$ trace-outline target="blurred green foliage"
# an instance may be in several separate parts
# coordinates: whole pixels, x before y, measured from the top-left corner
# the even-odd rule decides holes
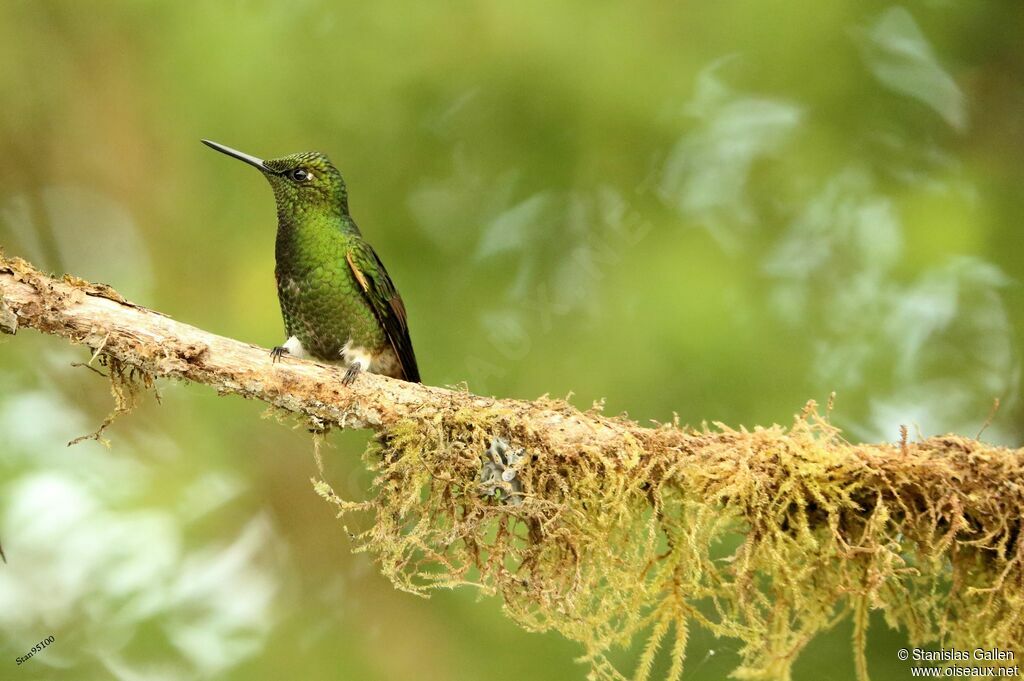
[[[637,419],[783,423],[807,400],[839,392],[833,417],[855,439],[896,439],[901,422],[926,432],[978,432],[997,396],[1003,404],[986,438],[1020,444],[1024,409],[1019,399],[1024,269],[1019,228],[1024,182],[1024,6],[1019,3],[879,2],[848,0],[810,5],[755,2],[378,3],[278,2],[8,2],[0,4],[0,246],[41,266],[109,283],[134,300],[215,332],[269,346],[283,333],[273,283],[274,202],[263,179],[199,145],[204,136],[265,157],[318,148],[346,173],[354,216],[385,261],[404,297],[425,382],[508,396],[566,395],[583,407],[600,398]],[[109,432],[114,447],[63,444],[97,425],[111,407],[107,387],[93,373],[69,367],[85,353],[26,332],[0,345],[0,532],[10,563],[0,569],[0,647],[11,678],[82,679],[560,679],[582,677],[573,646],[552,636],[525,634],[501,617],[499,603],[459,591],[425,601],[392,591],[365,556],[351,556],[347,534],[308,486],[313,467],[309,433],[260,419],[260,405],[216,397],[201,387],[171,386]],[[814,643],[797,665],[798,679],[851,679],[848,627]],[[357,498],[368,483],[357,456],[365,435],[333,435],[327,470],[338,492]],[[720,679],[735,665],[734,645],[696,632],[690,642],[687,679]],[[903,638],[876,626],[868,642],[873,679],[907,678],[894,653]],[[56,642],[18,669],[12,660],[52,633]]]

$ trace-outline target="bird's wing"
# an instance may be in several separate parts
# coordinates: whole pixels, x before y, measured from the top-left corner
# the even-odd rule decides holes
[[[370,245],[359,239],[346,254],[346,260],[377,319],[384,330],[400,362],[406,380],[419,383],[420,377],[409,333],[405,308],[402,300],[379,257]]]

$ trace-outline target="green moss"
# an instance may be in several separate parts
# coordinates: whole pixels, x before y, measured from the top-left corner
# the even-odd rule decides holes
[[[495,409],[441,412],[432,419],[403,421],[383,434],[365,455],[376,476],[371,500],[358,504],[339,499],[324,481],[316,481],[317,492],[338,506],[341,517],[367,513],[369,520],[355,538],[359,549],[374,553],[385,575],[399,588],[418,594],[467,583],[502,597],[506,614],[528,630],[554,630],[581,644],[593,679],[623,679],[606,656],[645,638],[632,678],[647,679],[659,647],[668,647],[672,680],[682,675],[688,630],[695,625],[740,641],[742,662],[733,675],[742,679],[788,679],[793,662],[809,640],[845,617],[853,617],[857,677],[867,678],[864,650],[869,610],[882,609],[890,626],[904,628],[914,643],[1016,649],[1023,638],[1020,452],[990,447],[972,440],[948,437],[901,445],[855,446],[811,409],[788,428],[682,430],[666,426],[642,445],[628,437],[620,450],[584,446],[569,452],[553,451],[521,416]],[[481,456],[495,436],[527,449],[529,462],[519,470],[525,494],[523,504],[512,505],[479,493]],[[738,533],[743,539],[727,558],[712,554]]]
[[[118,418],[131,412],[138,404],[140,394],[147,390],[153,390],[158,400],[160,395],[156,391],[153,376],[134,366],[126,364],[114,357],[102,353],[100,348],[93,355],[89,362],[81,365],[102,374],[99,370],[92,366],[94,361],[107,369],[112,394],[115,403],[114,410],[108,415],[94,432],[74,438],[67,445],[72,446],[88,440],[94,440],[109,448],[109,442],[102,435]]]

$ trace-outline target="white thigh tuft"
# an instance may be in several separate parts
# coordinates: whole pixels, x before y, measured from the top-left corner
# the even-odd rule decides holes
[[[306,358],[309,356],[299,340],[294,336],[290,336],[283,346],[288,352],[290,356],[298,358]]]
[[[368,349],[357,346],[353,346],[350,341],[343,346],[341,353],[344,363],[348,366],[358,364],[361,371],[368,371],[373,361],[373,355]]]

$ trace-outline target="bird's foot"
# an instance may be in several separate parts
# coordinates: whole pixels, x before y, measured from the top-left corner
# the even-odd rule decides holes
[[[347,370],[342,380],[343,385],[347,386],[352,384],[362,369],[361,365],[357,361],[348,366]]]
[[[276,346],[269,352],[273,363],[277,363],[285,354],[290,354],[290,350],[284,346]]]

